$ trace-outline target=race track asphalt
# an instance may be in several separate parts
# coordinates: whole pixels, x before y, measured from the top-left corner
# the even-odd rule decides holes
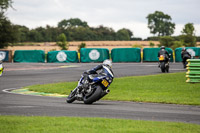
[[[5,70],[2,77],[0,77],[0,115],[11,115],[42,116],[69,116],[92,117],[121,118],[122,119],[147,120],[164,121],[169,121],[184,122],[200,124],[200,106],[179,105],[169,104],[145,103],[132,102],[110,101],[105,101],[101,100],[91,105],[86,105],[81,102],[75,102],[72,104],[68,104],[65,102],[65,98],[47,97],[41,96],[37,96],[14,94],[5,92],[5,90],[13,89],[17,89],[27,85],[40,84],[52,83],[70,81],[77,81],[80,77],[81,73],[99,64],[97,63],[4,63]],[[115,77],[134,76],[144,75],[159,74],[161,73],[157,63],[113,63],[113,72],[115,73]],[[170,72],[185,72],[181,63],[170,63]]]

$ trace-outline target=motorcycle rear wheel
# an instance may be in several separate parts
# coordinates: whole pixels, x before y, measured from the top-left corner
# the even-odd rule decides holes
[[[164,74],[165,72],[165,62],[161,62],[161,66],[160,64],[161,68],[161,70]]]
[[[96,101],[99,100],[100,97],[102,92],[103,92],[102,88],[100,86],[96,86],[96,89],[92,90],[93,92],[89,94],[91,95],[88,96],[86,95],[83,100],[85,104],[91,104]]]

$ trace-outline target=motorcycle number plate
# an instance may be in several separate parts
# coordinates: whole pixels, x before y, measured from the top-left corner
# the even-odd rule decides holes
[[[160,58],[159,56],[159,60],[164,60],[164,57],[162,55]]]
[[[109,83],[104,79],[102,82],[102,84],[106,87],[107,87]]]

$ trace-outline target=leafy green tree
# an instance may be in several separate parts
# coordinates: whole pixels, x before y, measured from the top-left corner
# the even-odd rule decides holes
[[[2,48],[6,47],[11,43],[13,43],[17,41],[16,27],[13,25],[11,23],[8,19],[4,18],[5,19],[1,19],[0,30],[0,48]]]
[[[30,30],[30,32],[28,34],[29,41],[34,42],[43,42],[43,37],[41,33],[42,32],[39,32],[35,29],[34,29]]]
[[[161,46],[172,47],[173,45],[174,38],[170,36],[164,36],[159,38],[161,39],[159,40],[160,44],[159,46]]]
[[[185,24],[185,25],[182,31],[182,35],[179,36],[180,40],[182,41],[184,46],[188,47],[192,47],[196,46],[196,41],[195,32],[194,34],[195,30],[195,27],[194,29],[193,23],[189,23]]]
[[[15,31],[16,31],[16,27],[13,25],[12,24],[9,20],[5,15],[5,13],[10,6],[11,8],[12,2],[12,0],[0,0],[0,48],[2,48],[6,47],[11,43],[15,42],[17,39],[17,35]]]
[[[62,50],[67,50],[68,48],[68,42],[66,41],[66,37],[64,33],[60,34],[57,38],[57,44],[61,49]]]
[[[182,34],[190,35],[194,35],[195,33],[194,34],[195,29],[193,25],[193,23],[189,23],[185,24],[185,25],[182,31]]]
[[[0,0],[0,12],[4,12],[3,13],[10,7],[12,7],[12,2],[13,4],[12,0]]]
[[[116,36],[116,40],[130,40],[130,38],[131,38],[128,30],[126,29],[121,29],[117,31]]]
[[[148,28],[150,29],[150,33],[155,34],[153,35],[158,34],[158,36],[169,36],[173,34],[174,32],[175,27],[175,23],[173,23],[171,22],[172,18],[168,15],[163,13],[164,12],[158,11],[153,12],[155,13],[150,14],[146,17],[148,20]]]
[[[187,47],[195,47],[196,45],[196,37],[192,35],[180,35],[179,37],[181,41],[182,41],[184,46]]]
[[[182,47],[183,46],[183,42],[181,41],[174,41],[172,46],[170,47],[174,50],[179,47]]]
[[[88,27],[88,26],[87,22],[83,21],[78,18],[72,18],[68,20],[65,19],[61,21],[58,23],[58,27],[61,28],[66,29],[70,27],[78,27],[79,26]]]
[[[28,35],[29,33],[29,28],[25,27],[27,26],[15,25],[16,29],[17,29],[16,33],[18,37],[16,38],[18,38],[17,42],[25,42],[29,41]]]
[[[164,37],[160,37],[159,43],[160,42],[159,46],[165,46],[170,48],[175,49],[179,47],[182,47],[184,42],[181,40],[177,40],[173,37],[169,36],[162,36]]]
[[[115,32],[112,28],[106,27],[102,25],[99,26],[95,28],[89,28],[92,30],[93,34],[94,40],[99,40],[97,41],[104,40],[115,40],[116,33]]]

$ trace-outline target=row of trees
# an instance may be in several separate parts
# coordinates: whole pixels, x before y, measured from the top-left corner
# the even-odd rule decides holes
[[[33,29],[29,30],[28,28],[24,26],[16,25],[16,26],[18,30],[16,33],[16,34],[18,37],[18,42],[25,42],[29,41],[34,42],[52,42],[57,40],[57,36],[63,33],[66,35],[67,39],[67,41],[90,41],[109,40],[132,40],[136,38],[133,38],[133,33],[128,29],[124,29],[126,28],[121,29],[116,32],[111,28],[100,26],[95,28],[91,27],[88,26],[86,22],[84,22],[85,24],[85,26],[83,26],[78,23],[77,23],[74,25],[73,26],[71,22],[75,21],[83,23],[82,22],[80,19],[76,18],[73,18],[68,20],[63,20],[60,22],[59,22],[57,27],[52,27],[48,25],[45,27],[40,27]],[[67,25],[70,24],[69,26]]]
[[[9,45],[9,43],[20,42],[54,42],[62,40],[60,37],[61,35],[65,41],[90,41],[113,40],[143,40],[140,38],[135,38],[132,33],[129,29],[123,28],[115,32],[112,28],[106,27],[102,25],[95,27],[90,27],[87,22],[83,21],[78,18],[72,18],[67,20],[65,19],[59,22],[56,27],[53,27],[48,25],[45,27],[38,27],[34,29],[29,29],[28,27],[19,25],[13,25],[5,15],[6,10],[12,5],[12,0],[1,0],[0,3],[0,48],[2,48]],[[161,44],[163,42],[165,43],[162,44],[171,46],[175,44],[177,47],[179,43],[186,44],[189,46],[195,46],[196,42],[195,31],[193,24],[191,23],[186,24],[182,31],[182,35],[175,37],[170,37],[174,33],[175,27],[175,23],[171,22],[172,20],[170,16],[159,11],[155,11],[154,13],[150,14],[146,17],[148,21],[148,28],[150,29],[150,33],[154,34],[154,37],[147,38],[146,40],[153,40],[155,39],[160,40]],[[171,42],[173,42],[169,44],[165,42]]]

